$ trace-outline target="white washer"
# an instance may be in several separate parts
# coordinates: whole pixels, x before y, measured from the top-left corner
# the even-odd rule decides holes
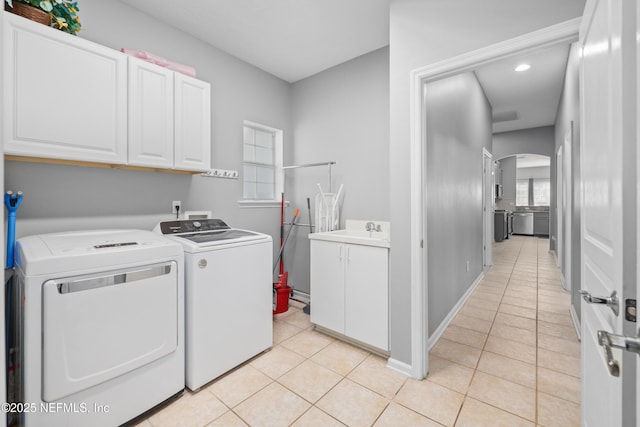
[[[161,222],[154,230],[182,244],[185,252],[186,336],[186,386],[193,391],[272,346],[272,298],[273,288],[271,268],[272,258],[272,236],[250,231],[231,228],[220,219],[203,219]]]
[[[115,426],[129,421],[184,389],[184,257],[182,247],[174,242],[149,231],[133,230],[105,230],[47,234],[18,239],[16,249],[17,287],[14,299],[16,329],[21,333],[14,344],[20,360],[16,381],[18,388],[10,393],[26,405],[19,423],[30,426]]]

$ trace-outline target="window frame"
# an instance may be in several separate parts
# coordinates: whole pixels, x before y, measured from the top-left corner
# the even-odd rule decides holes
[[[522,179],[516,179],[516,207],[535,207],[544,206],[542,207],[550,206],[551,196],[550,192],[551,190],[551,183],[550,178],[526,178]],[[547,204],[536,204],[535,199],[534,190],[536,181],[541,182],[547,182],[549,186],[549,199]],[[518,183],[523,181],[527,181],[527,204],[519,204],[517,194]]]
[[[279,207],[281,203],[280,195],[284,192],[283,147],[283,130],[255,122],[244,120],[242,129],[243,133],[242,150],[242,160],[243,172],[245,164],[257,165],[259,163],[245,162],[244,157],[244,132],[246,127],[265,132],[269,132],[273,134],[273,145],[274,193],[274,199],[246,199],[244,196],[244,171],[242,179],[242,193],[241,198],[237,203],[242,207]]]

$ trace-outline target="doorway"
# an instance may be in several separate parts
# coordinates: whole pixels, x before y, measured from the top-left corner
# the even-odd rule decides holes
[[[415,70],[411,73],[411,91],[412,95],[411,110],[411,151],[412,155],[411,172],[411,228],[413,241],[411,255],[412,263],[411,280],[412,308],[411,312],[412,332],[412,376],[422,378],[426,375],[428,364],[428,352],[426,344],[428,340],[429,322],[428,303],[429,275],[426,252],[421,250],[423,242],[428,242],[428,229],[425,225],[425,213],[427,201],[425,178],[427,174],[426,148],[425,91],[426,83],[438,81],[444,78],[472,71],[480,65],[484,65],[525,52],[530,52],[560,44],[570,44],[578,39],[579,18],[549,28],[457,57],[452,60]]]

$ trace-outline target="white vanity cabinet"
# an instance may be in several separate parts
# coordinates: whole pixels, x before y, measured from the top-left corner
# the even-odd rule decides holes
[[[123,164],[127,162],[127,58],[125,54],[5,12],[4,38],[5,71],[5,153],[14,155]]]
[[[174,73],[175,93],[175,169],[201,171],[209,171],[211,163],[211,117],[210,84],[182,74]]]
[[[168,69],[130,56],[128,60],[128,163],[132,165],[153,167],[174,168],[174,72]]]
[[[311,243],[310,284],[311,306],[311,322],[317,325],[382,350],[388,351],[388,248],[313,239]]]

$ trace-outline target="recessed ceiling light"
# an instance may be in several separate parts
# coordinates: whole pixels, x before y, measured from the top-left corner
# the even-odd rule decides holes
[[[530,69],[532,67],[528,64],[524,63],[519,65],[515,68],[515,71],[520,72],[522,72]]]

